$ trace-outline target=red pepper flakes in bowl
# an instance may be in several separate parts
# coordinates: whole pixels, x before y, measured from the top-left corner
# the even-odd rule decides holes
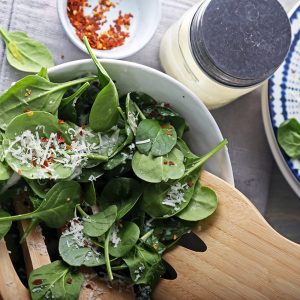
[[[87,0],[68,0],[67,5],[67,14],[71,23],[75,29],[77,36],[81,39],[86,36],[92,48],[99,50],[109,50],[123,45],[130,34],[129,31],[133,15],[130,13],[123,13],[120,10],[117,19],[113,20],[113,24],[109,24],[109,29],[101,32],[103,25],[107,23],[106,13],[110,11],[112,8],[116,8],[117,4],[112,1],[106,0],[99,0],[97,5],[92,10],[92,14],[88,15],[85,15],[85,8],[92,7]]]

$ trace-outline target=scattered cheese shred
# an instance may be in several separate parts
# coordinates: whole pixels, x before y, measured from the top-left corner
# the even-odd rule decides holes
[[[184,195],[185,195],[185,191],[189,188],[187,183],[183,184],[182,184],[179,182],[178,182],[174,185],[172,185],[170,189],[162,203],[163,204],[170,207],[174,208],[175,211],[178,211],[180,209],[180,205],[184,202],[185,202]]]

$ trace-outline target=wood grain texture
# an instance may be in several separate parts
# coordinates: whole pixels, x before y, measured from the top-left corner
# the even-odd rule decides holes
[[[17,274],[11,261],[9,253],[4,239],[0,240],[0,300],[25,300],[30,299],[28,290],[24,287]]]
[[[194,230],[206,244],[208,249],[205,253],[193,252],[178,246],[164,257],[177,271],[178,275],[177,279],[172,281],[162,280],[155,292],[155,299],[187,299],[191,300],[195,299],[245,299],[249,300],[264,299],[280,299],[284,300],[291,299],[300,299],[300,246],[286,239],[273,230],[253,205],[245,196],[222,180],[204,171],[201,176],[202,184],[213,188],[218,195],[219,205],[215,214],[202,223],[202,230]]]

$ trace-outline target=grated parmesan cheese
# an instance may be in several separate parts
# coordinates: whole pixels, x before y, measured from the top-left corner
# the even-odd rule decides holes
[[[33,132],[26,130],[20,136],[16,136],[14,140],[9,141],[9,145],[4,154],[4,158],[9,154],[20,162],[22,166],[30,168],[35,167],[39,178],[42,179],[51,178],[56,179],[55,164],[56,163],[62,164],[65,168],[70,168],[73,172],[77,169],[85,166],[88,160],[87,156],[93,154],[110,155],[114,152],[114,148],[118,143],[120,130],[115,127],[111,134],[107,134],[93,133],[90,129],[76,128],[78,129],[69,128],[67,133],[68,133],[71,139],[71,143],[69,145],[65,143],[64,138],[61,137],[61,133],[51,133],[48,139],[39,136],[39,131]],[[43,130],[46,128],[42,125],[37,125],[36,130]],[[18,166],[14,165],[13,168],[17,173],[19,170]]]
[[[172,185],[164,200],[161,203],[165,205],[174,208],[175,211],[178,211],[180,209],[180,205],[184,202],[185,202],[184,195],[185,195],[185,191],[189,188],[187,183],[183,184],[182,184],[179,182],[178,182],[174,185]]]
[[[151,140],[149,139],[145,139],[147,140],[138,141],[134,142],[137,144],[135,145],[145,144],[151,142]]]
[[[118,244],[121,242],[121,238],[118,235],[119,231],[119,227],[115,225],[114,226],[111,232],[110,239],[111,243],[113,244],[114,248],[117,248]]]

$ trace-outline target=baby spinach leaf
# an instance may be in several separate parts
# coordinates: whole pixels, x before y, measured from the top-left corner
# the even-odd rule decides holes
[[[42,77],[37,75],[29,75],[18,81],[0,96],[0,128],[5,130],[10,121],[15,117],[27,111],[41,111],[55,113],[59,106],[64,94],[69,87],[95,79],[92,77],[81,78],[73,81],[62,83],[53,83]]]
[[[134,135],[136,135],[138,125],[139,121],[139,113],[136,108],[133,101],[131,99],[131,93],[128,93],[126,99],[126,115],[127,121]]]
[[[10,122],[5,133],[5,138],[3,142],[3,147],[6,154],[5,159],[8,165],[16,172],[21,172],[21,175],[29,179],[46,179],[54,177],[63,179],[68,177],[74,172],[73,168],[67,167],[55,161],[51,166],[52,171],[50,175],[46,170],[41,168],[41,166],[34,166],[32,161],[29,165],[23,163],[19,156],[14,156],[8,149],[20,149],[20,141],[15,143],[13,142],[16,138],[21,136],[24,132],[29,131],[34,134],[38,133],[39,137],[49,138],[51,134],[60,132],[62,137],[68,143],[70,143],[70,136],[64,132],[68,131],[69,127],[66,123],[62,124],[59,124],[58,119],[50,113],[44,112],[35,112],[30,114],[26,113],[19,115]]]
[[[88,51],[98,70],[98,77],[102,88],[96,97],[91,109],[89,117],[89,123],[91,128],[96,132],[101,131],[101,132],[106,131],[112,127],[117,124],[119,116],[118,108],[119,106],[119,98],[118,93],[116,87],[114,83],[96,57],[92,50],[86,37],[84,37],[83,41]]]
[[[177,216],[181,219],[189,221],[197,221],[202,220],[210,216],[216,210],[217,206],[217,197],[215,192],[211,188],[201,186],[199,181],[197,183],[193,195],[189,203],[185,209],[180,212]]]
[[[61,261],[55,261],[51,263],[38,268],[32,271],[29,277],[28,282],[30,292],[32,300],[49,299],[60,299],[77,300],[79,296],[81,287],[82,283],[83,285],[84,278],[83,274],[79,272],[74,272],[69,266],[65,264]]]
[[[184,173],[185,169],[184,162],[184,157],[181,151],[175,148],[171,152],[166,155],[158,157],[155,157],[151,155],[146,155],[142,154],[137,151],[135,153],[132,160],[132,168],[134,172],[138,177],[147,182],[154,183],[158,183],[162,181],[167,181],[170,179],[177,179],[182,177]]]
[[[287,155],[293,159],[295,159],[300,158],[300,123],[294,118],[291,119],[286,121],[282,123],[278,129],[277,137],[280,145]]]
[[[155,100],[149,95],[145,93],[139,92],[131,92],[130,94],[131,100],[137,104],[143,110],[147,109],[149,106],[153,106],[157,104],[156,100]]]
[[[191,199],[194,192],[195,185],[199,177],[199,170],[197,170],[192,173],[174,182],[169,182],[157,184],[150,184],[146,185],[143,195],[142,207],[148,215],[154,218],[168,218],[180,212],[187,206]]]
[[[79,238],[71,234],[66,235],[62,235],[59,240],[59,253],[63,260],[68,264],[72,266],[82,266],[93,267],[103,265],[105,264],[104,255],[96,247],[92,245],[88,237],[84,235],[79,235]],[[82,243],[82,241],[77,241],[80,237],[84,241],[84,245],[80,245],[77,243]]]
[[[13,172],[9,166],[4,162],[0,162],[0,181],[8,180],[11,176],[13,173]]]
[[[91,182],[84,183],[82,184],[84,193],[84,198],[85,202],[92,206],[96,204],[96,192],[95,187],[93,181],[89,181]]]
[[[140,122],[137,128],[136,135],[136,145],[140,153],[145,154],[151,154],[154,156],[162,156],[169,153],[173,149],[176,144],[177,140],[177,135],[175,130],[173,126],[169,124],[161,124],[156,120],[145,119]]]
[[[165,245],[159,241],[158,237],[152,234],[153,235],[149,236],[145,241],[142,242],[144,243],[146,247],[148,247],[153,251],[157,252],[158,254],[162,255],[165,250],[167,249]]]
[[[77,182],[73,181],[68,181],[66,182],[59,182],[54,185],[47,193],[44,200],[38,208],[38,209],[31,213],[30,213],[32,218],[37,218],[45,222],[48,227],[54,228],[58,228],[63,226],[67,221],[71,219],[74,213],[75,206],[80,200],[81,190],[80,186]]]
[[[10,229],[11,225],[12,225],[12,221],[8,220],[9,221],[1,222],[0,225],[0,240],[5,237],[5,236]],[[10,215],[10,214],[2,210],[0,210],[0,218],[3,217],[9,217]]]
[[[43,67],[51,67],[54,65],[52,56],[46,46],[39,42],[35,40],[28,37],[26,33],[22,32],[7,32],[2,28],[0,28],[0,35],[4,41],[7,48],[6,53],[7,59],[10,65],[15,68],[21,71],[34,73],[39,71]]]
[[[84,228],[83,230],[84,234],[85,234],[91,237],[99,237],[103,235],[104,233],[108,231],[115,221],[117,217],[117,206],[113,205],[108,207],[103,211],[88,217],[87,217],[83,223]]]
[[[155,252],[152,252],[143,248],[143,247],[136,245],[132,251],[127,256],[123,258],[125,262],[129,267],[130,273],[132,279],[135,284],[148,284],[153,285],[159,280],[161,275],[166,271],[161,261],[161,256]]]
[[[38,73],[37,75],[49,81],[50,81],[48,74],[48,72],[47,68],[43,67],[42,67]]]
[[[178,239],[183,235],[191,231],[198,222],[191,222],[180,219],[176,216],[165,219],[155,219],[151,218],[151,219],[146,221],[144,227],[144,232],[148,232],[153,230],[152,236],[156,238],[165,245],[171,244]]]
[[[95,168],[83,169],[81,174],[76,177],[75,180],[81,183],[88,183],[92,181],[96,181],[99,178],[104,175],[104,172],[102,168],[100,167],[93,167]]]
[[[78,89],[71,95],[67,97],[62,99],[58,111],[59,118],[65,120],[72,121],[70,122],[76,123],[77,119],[77,112],[75,106],[77,101],[80,97],[90,86],[89,82],[86,82]]]
[[[111,235],[109,247],[109,254],[115,257],[122,257],[128,253],[134,246],[137,242],[139,238],[140,232],[139,228],[135,223],[131,222],[124,222],[119,225],[120,226],[116,225],[115,224],[111,232]],[[116,239],[118,241],[114,243],[113,243]]]
[[[45,198],[47,193],[49,190],[49,188],[47,182],[45,182],[34,180],[29,179],[25,178],[25,180],[31,189],[37,196],[41,198]]]
[[[141,185],[135,179],[129,178],[124,178],[121,177],[110,180],[104,188],[102,192],[100,200],[100,204],[105,208],[111,205],[116,205],[118,210],[117,215],[117,219],[120,219],[126,215],[134,206],[138,200],[141,196],[143,191]]]

